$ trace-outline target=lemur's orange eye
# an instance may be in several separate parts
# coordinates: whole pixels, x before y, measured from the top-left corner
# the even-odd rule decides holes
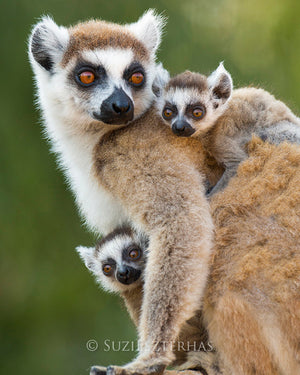
[[[103,268],[102,268],[105,275],[109,275],[110,274],[112,270],[112,266],[108,264],[103,265]]]
[[[199,107],[197,108],[195,108],[192,113],[195,118],[198,119],[202,118],[203,117],[205,113],[203,109]]]
[[[171,109],[167,108],[163,110],[163,117],[166,119],[172,118],[170,117],[173,115],[173,111]]]
[[[140,257],[140,253],[139,249],[132,249],[129,253],[129,257],[132,259],[138,259]]]
[[[137,73],[133,73],[129,79],[129,82],[133,84],[133,85],[137,85],[138,86],[142,84],[144,80],[144,75],[140,72],[135,72]]]
[[[85,71],[81,73],[80,72],[79,78],[82,83],[87,85],[93,83],[95,79],[95,76],[93,72],[89,71]]]

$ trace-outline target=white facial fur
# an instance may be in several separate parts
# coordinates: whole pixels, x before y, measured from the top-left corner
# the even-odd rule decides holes
[[[157,106],[160,116],[161,116],[166,103],[167,102],[177,107],[178,115],[167,122],[165,119],[166,124],[171,127],[177,121],[179,117],[184,118],[196,131],[193,136],[206,131],[212,127],[221,115],[223,115],[228,106],[229,101],[231,97],[232,87],[232,80],[230,75],[227,71],[221,62],[219,66],[207,79],[208,89],[200,91],[200,89],[187,87],[173,87],[164,90],[162,95],[157,102]],[[200,103],[205,107],[205,116],[199,120],[186,117],[185,113],[188,106],[197,104]],[[230,92],[229,97],[225,98],[224,97],[218,98],[213,94],[223,78],[226,77],[228,88]]]
[[[122,73],[134,57],[131,49],[108,48],[100,50],[85,50],[75,58],[71,59],[65,68],[60,63],[68,46],[69,38],[69,32],[67,28],[56,25],[54,21],[48,17],[44,17],[34,28],[29,42],[29,57],[35,76],[38,93],[38,101],[43,113],[47,137],[52,141],[52,150],[58,154],[59,164],[64,170],[70,185],[74,193],[81,213],[86,223],[92,230],[105,235],[127,220],[127,216],[116,200],[106,191],[101,188],[92,173],[92,152],[99,139],[106,131],[114,129],[114,125],[106,125],[90,116],[95,108],[99,109],[104,99],[110,96],[114,86],[121,87],[134,102],[134,118],[140,117],[150,106],[155,97],[152,91],[152,84],[156,74],[155,52],[159,44],[163,23],[163,19],[150,10],[135,23],[123,26],[144,43],[149,52],[150,60],[143,64],[147,76],[145,88],[136,93],[123,83]],[[102,90],[97,90],[91,95],[85,93],[74,85],[70,85],[70,75],[79,58],[84,58],[88,61],[104,65],[107,71],[108,79],[108,85]],[[39,34],[38,47],[38,54],[32,55],[32,46],[37,45],[33,37],[37,29]],[[47,70],[47,63],[42,58],[45,51],[51,58],[51,70]]]
[[[123,74],[127,67],[134,62],[134,56],[132,50],[126,49],[107,48],[106,50],[100,49],[92,51],[88,50],[81,52],[81,59],[82,59],[89,64],[103,66],[105,69],[108,77],[107,81],[107,85],[103,90],[103,87],[99,87],[95,93],[87,98],[81,95],[74,95],[74,100],[77,108],[78,104],[81,107],[83,112],[88,112],[90,117],[90,121],[95,122],[92,114],[94,111],[99,112],[102,102],[112,94],[115,88],[122,88],[134,103],[134,119],[136,119],[142,115],[150,106],[154,99],[154,94],[152,90],[152,85],[156,75],[156,64],[152,60],[146,65],[144,65],[146,76],[146,83],[143,89],[137,92],[132,89],[123,78]],[[68,65],[67,70],[71,72],[76,64],[77,59],[75,59]]]
[[[103,265],[107,260],[109,258],[113,259],[119,267],[124,264],[127,264],[122,257],[123,250],[134,244],[139,245],[143,252],[142,259],[133,266],[142,270],[145,264],[146,252],[146,248],[137,236],[132,237],[131,235],[124,234],[114,236],[111,240],[104,243],[99,249],[92,247],[89,248],[81,246],[76,248],[77,251],[87,267],[92,273],[95,276],[96,280],[105,291],[119,293],[136,287],[136,282],[129,285],[125,285],[116,280],[116,275],[109,276],[105,276],[102,269]],[[142,275],[138,281],[139,283],[142,279]]]

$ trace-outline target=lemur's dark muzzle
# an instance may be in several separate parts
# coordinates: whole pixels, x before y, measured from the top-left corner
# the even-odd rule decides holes
[[[93,113],[95,118],[107,124],[118,125],[125,124],[133,119],[134,113],[134,106],[132,101],[128,95],[126,94],[124,90],[119,88],[115,88],[114,92],[102,103],[99,114],[95,112]]]
[[[184,137],[188,137],[192,135],[195,131],[195,130],[187,121],[183,120],[177,120],[172,126],[172,132],[178,136]]]
[[[141,274],[141,270],[139,270],[129,266],[126,266],[125,268],[117,270],[116,277],[119,282],[126,285],[129,285],[133,283],[138,280]]]

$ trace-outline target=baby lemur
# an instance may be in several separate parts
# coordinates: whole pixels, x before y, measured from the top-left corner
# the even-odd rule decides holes
[[[149,243],[149,238],[141,232],[135,231],[131,227],[124,226],[118,228],[102,239],[97,243],[95,247],[85,247],[81,246],[76,249],[86,266],[92,273],[101,286],[107,291],[120,294],[135,325],[138,326],[142,303],[143,294],[144,274],[147,258],[147,254]],[[175,342],[170,343],[175,354],[175,359],[171,365],[179,370],[188,369],[193,369],[208,375],[216,375],[220,373],[217,355],[208,339],[208,335],[203,325],[201,310],[198,310],[193,317],[184,324],[178,338]]]
[[[232,80],[231,76],[221,62],[219,66],[209,77],[200,74],[187,71],[172,78],[166,86],[161,97],[158,101],[159,110],[166,124],[171,127],[173,132],[177,135],[183,137],[193,136],[199,138],[206,149],[218,162],[224,166],[225,171],[222,177],[209,193],[211,195],[225,187],[230,179],[235,175],[239,164],[247,157],[247,149],[246,145],[254,134],[271,143],[277,144],[284,141],[300,143],[300,119],[296,117],[286,105],[264,90],[250,87],[233,90]]]

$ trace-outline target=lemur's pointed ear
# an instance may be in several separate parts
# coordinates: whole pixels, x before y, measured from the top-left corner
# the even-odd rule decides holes
[[[94,247],[90,247],[78,246],[76,249],[80,257],[83,261],[84,262],[86,267],[91,271],[95,270],[94,269],[95,262],[94,257],[94,253],[95,249]]]
[[[137,22],[128,25],[129,28],[140,41],[143,42],[152,54],[156,54],[155,53],[160,44],[164,25],[165,25],[166,21],[165,17],[156,13],[153,9],[149,9],[148,11],[143,14]]]
[[[214,99],[219,100],[223,102],[227,101],[230,97],[232,93],[233,86],[232,79],[230,74],[224,67],[223,62],[221,62],[218,67],[208,78],[208,84],[211,91]]]
[[[51,71],[56,63],[60,62],[69,42],[69,35],[68,31],[65,27],[59,26],[48,16],[42,19],[34,28],[31,34],[29,42],[29,54],[31,59],[33,58],[39,65],[48,71]]]
[[[156,97],[160,97],[162,94],[164,88],[167,84],[169,82],[170,76],[169,72],[163,67],[162,63],[160,63],[156,65],[156,73],[152,86],[152,90]]]

